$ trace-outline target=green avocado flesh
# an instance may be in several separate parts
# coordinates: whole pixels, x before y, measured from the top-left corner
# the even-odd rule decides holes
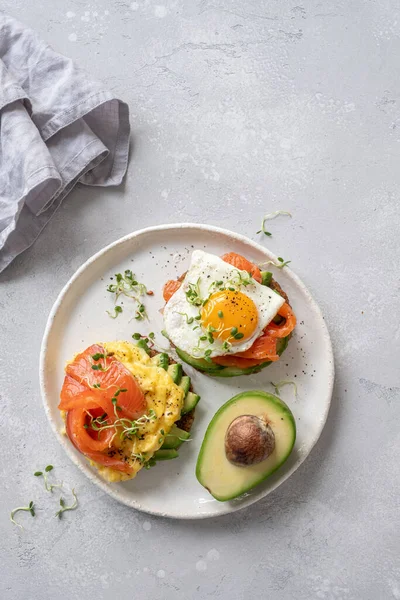
[[[296,437],[296,427],[294,418],[288,406],[280,399],[272,394],[261,391],[249,391],[238,394],[221,407],[213,418],[208,427],[198,457],[196,469],[196,476],[201,485],[205,487],[216,500],[223,501],[232,500],[253,488],[277,470],[288,458],[293,448]],[[275,436],[275,447],[270,456],[257,464],[246,466],[237,466],[228,461],[225,452],[225,436],[230,425],[238,416],[250,415],[265,417]]]
[[[157,461],[164,460],[168,460],[176,458],[179,456],[177,450],[175,449],[162,449],[164,448],[160,449],[154,453],[153,458]]]
[[[170,431],[167,435],[162,446],[162,449],[176,449],[180,447],[184,441],[190,438],[190,433],[183,430],[179,428],[175,425],[173,425]]]
[[[260,371],[271,364],[271,360],[246,369],[242,369],[235,367],[226,367],[201,359],[194,358],[179,348],[175,348],[176,351],[180,359],[193,367],[210,375],[220,377],[231,377],[256,373]],[[277,354],[280,356],[287,347],[290,336],[284,338],[278,339],[277,346]]]

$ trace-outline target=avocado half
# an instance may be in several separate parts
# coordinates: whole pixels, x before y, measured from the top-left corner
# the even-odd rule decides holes
[[[226,367],[201,359],[197,359],[191,356],[179,348],[175,348],[176,352],[181,360],[198,370],[212,376],[223,377],[231,377],[252,374],[260,372],[263,369],[271,364],[271,361],[267,361],[256,366],[245,369],[241,369],[237,367]],[[290,335],[286,337],[278,339],[277,344],[277,353],[279,356],[283,353],[287,346],[290,338]]]
[[[296,437],[296,427],[293,415],[289,408],[281,399],[274,395],[263,391],[247,391],[236,395],[219,409],[208,426],[199,454],[196,467],[196,476],[201,485],[205,487],[216,500],[223,501],[231,500],[249,491],[277,470],[288,458],[293,448]],[[274,436],[274,449],[264,461],[244,466],[239,466],[229,461],[226,452],[226,441],[227,433],[232,423],[239,417],[254,416],[264,420],[272,431]]]

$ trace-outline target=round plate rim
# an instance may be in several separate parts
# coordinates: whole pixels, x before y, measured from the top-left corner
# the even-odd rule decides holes
[[[117,246],[137,237],[150,233],[176,229],[194,229],[229,236],[238,241],[251,246],[256,250],[266,255],[269,260],[277,260],[276,256],[269,249],[241,234],[219,227],[205,224],[191,223],[173,223],[142,228],[122,237],[102,248],[86,260],[73,274],[61,290],[53,305],[47,320],[40,351],[39,368],[39,375],[41,395],[45,412],[55,436],[72,461],[88,478],[92,482],[120,503],[145,513],[157,516],[186,520],[195,520],[209,518],[213,518],[232,513],[247,507],[264,498],[282,484],[296,471],[309,455],[320,437],[326,423],[331,403],[335,372],[332,345],[328,329],[321,310],[303,282],[290,268],[285,267],[285,273],[300,289],[305,295],[313,310],[319,318],[321,328],[327,347],[329,370],[329,381],[327,381],[325,410],[320,423],[320,428],[317,435],[315,435],[307,454],[293,464],[292,468],[283,474],[269,489],[254,495],[237,505],[229,505],[225,503],[225,509],[217,514],[197,513],[183,513],[179,515],[172,515],[165,512],[154,510],[147,510],[134,500],[128,501],[120,496],[116,488],[110,487],[106,482],[96,478],[88,466],[76,457],[66,440],[59,430],[50,412],[50,404],[47,398],[45,375],[46,355],[47,344],[54,321],[65,297],[73,284],[88,267]]]

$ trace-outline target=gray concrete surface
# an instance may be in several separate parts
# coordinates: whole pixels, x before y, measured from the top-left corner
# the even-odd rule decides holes
[[[32,26],[58,50],[73,57],[127,101],[131,107],[134,145],[126,185],[116,190],[78,188],[72,193],[33,248],[21,256],[0,278],[1,510],[0,598],[5,599],[181,599],[196,598],[304,600],[382,600],[400,598],[399,529],[399,309],[400,77],[400,5],[394,0],[346,1],[280,0],[121,1],[47,0],[43,1],[3,0],[0,7]],[[104,245],[139,227],[166,222],[191,221],[227,226],[255,238],[262,214],[277,209],[291,209],[294,219],[274,221],[270,249],[293,261],[293,268],[313,291],[323,310],[333,338],[337,370],[334,398],[328,423],[316,450],[292,478],[264,501],[231,516],[203,522],[177,522],[149,517],[119,505],[90,484],[67,459],[51,432],[42,409],[38,380],[38,352],[47,315],[61,287],[83,261]],[[61,523],[51,517],[51,499],[45,499],[32,472],[51,461],[66,480],[75,483],[80,492],[81,508]],[[42,508],[37,519],[22,514],[27,529],[23,533],[9,523],[9,509],[40,495]]]

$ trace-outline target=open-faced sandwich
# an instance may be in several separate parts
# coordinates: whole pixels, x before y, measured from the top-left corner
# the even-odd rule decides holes
[[[196,249],[192,254],[189,270],[179,279],[166,282],[163,293],[166,304],[163,311],[165,334],[174,346],[180,359],[199,370],[215,376],[229,377],[257,372],[277,360],[285,349],[296,323],[296,319],[285,293],[269,272],[261,272],[259,267],[238,254],[231,252],[221,257]]]
[[[66,366],[59,407],[65,420],[66,434],[73,445],[97,468],[100,475],[108,481],[119,481],[133,478],[143,467],[148,468],[157,461],[178,457],[177,449],[183,441],[188,439],[194,416],[194,409],[200,397],[192,391],[190,378],[183,374],[181,365],[173,362],[166,353],[158,353],[149,348],[145,340],[139,340],[136,345],[122,341],[94,344],[78,355]]]

